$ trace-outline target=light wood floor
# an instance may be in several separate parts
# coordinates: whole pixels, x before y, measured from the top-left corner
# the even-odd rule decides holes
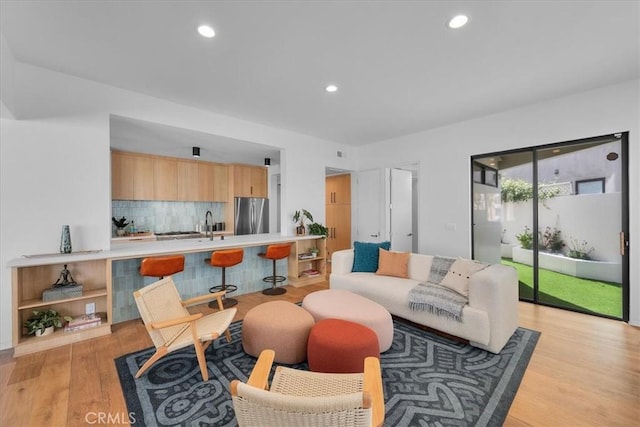
[[[636,426],[640,418],[640,330],[620,322],[519,302],[520,325],[543,332],[504,425],[511,426]],[[14,359],[9,351],[0,352],[0,426],[53,426],[126,425],[128,417],[113,359],[121,355],[148,347],[152,344],[140,321],[130,321],[114,325],[112,335]],[[326,283],[299,288],[287,287],[288,292],[282,296],[268,297],[258,293],[239,296],[237,321],[252,307],[267,300],[282,299],[294,302],[300,301],[307,293],[326,288]],[[207,306],[199,306],[195,310],[209,312]]]

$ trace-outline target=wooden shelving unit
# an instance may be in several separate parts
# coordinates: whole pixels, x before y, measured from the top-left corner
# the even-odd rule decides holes
[[[111,279],[111,260],[95,260],[67,263],[67,267],[70,271],[75,281],[83,286],[83,295],[64,299],[43,302],[42,293],[56,282],[65,263],[51,264],[12,268],[13,322],[13,338],[14,356],[18,356],[48,349],[104,335],[111,334],[112,310]],[[33,310],[53,309],[59,312],[61,316],[77,316],[85,313],[86,303],[95,303],[96,312],[104,313],[101,325],[93,328],[70,332],[64,332],[61,328],[56,330],[53,334],[43,337],[35,337],[26,334],[23,324],[32,314]]]
[[[326,280],[326,239],[320,236],[316,239],[311,239],[299,240],[292,244],[291,252],[288,261],[288,274],[289,284],[295,287],[300,287],[315,283],[321,282]],[[316,257],[308,259],[299,259],[299,255],[308,252],[310,248],[317,248],[319,251]],[[321,274],[311,277],[304,277],[303,272],[311,269],[316,270]]]

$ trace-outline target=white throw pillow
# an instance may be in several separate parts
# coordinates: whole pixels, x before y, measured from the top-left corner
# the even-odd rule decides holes
[[[489,266],[488,265],[471,260],[460,258],[458,258],[452,265],[440,284],[453,290],[464,296],[468,297],[469,293],[469,278],[475,273]]]

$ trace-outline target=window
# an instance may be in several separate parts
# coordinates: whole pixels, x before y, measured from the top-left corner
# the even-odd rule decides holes
[[[605,192],[605,178],[596,178],[598,179],[580,180],[575,182],[576,188],[576,194],[597,194]]]
[[[477,183],[483,184],[495,187],[498,187],[498,171],[495,169],[485,165],[479,163],[474,161],[473,164],[473,181]]]

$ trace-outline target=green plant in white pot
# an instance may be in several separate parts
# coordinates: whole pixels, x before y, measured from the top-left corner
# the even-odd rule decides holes
[[[29,335],[43,336],[52,333],[55,327],[63,327],[62,319],[58,312],[52,309],[48,309],[46,310],[34,310],[32,316],[25,321],[24,325]],[[67,316],[63,318],[68,321],[72,319]]]

